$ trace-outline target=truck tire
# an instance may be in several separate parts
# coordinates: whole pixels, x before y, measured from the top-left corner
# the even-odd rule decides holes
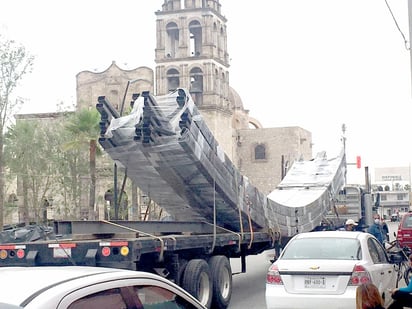
[[[199,300],[202,304],[208,308],[211,308],[212,298],[212,284],[211,275],[208,263],[202,259],[193,259],[188,262],[186,266],[183,274],[182,285],[183,288]]]
[[[232,293],[232,273],[230,264],[229,259],[225,256],[219,255],[221,256],[214,256],[210,258],[208,263],[211,271],[212,277],[213,294],[212,299],[212,308],[223,309],[227,308],[230,302],[231,297]]]
[[[184,259],[180,259],[179,262],[178,276],[179,277],[175,278],[178,285],[182,286],[183,280],[183,275],[188,262],[188,261]]]

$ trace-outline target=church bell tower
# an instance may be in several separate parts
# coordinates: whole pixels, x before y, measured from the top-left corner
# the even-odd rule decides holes
[[[165,0],[161,10],[156,12],[156,40],[155,60],[156,64],[155,83],[156,95],[163,95],[178,88],[185,88],[189,90],[193,99],[205,121],[219,143],[230,158],[233,154],[233,137],[232,118],[233,108],[230,101],[229,72],[229,59],[227,48],[226,18],[221,14],[221,5],[218,0]]]

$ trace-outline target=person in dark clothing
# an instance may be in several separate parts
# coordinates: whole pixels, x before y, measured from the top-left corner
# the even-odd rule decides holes
[[[387,224],[383,219],[381,222],[382,226],[382,230],[384,235],[384,240],[388,241],[390,240],[389,233],[389,229]]]
[[[364,283],[358,286],[356,290],[356,309],[384,309],[383,304],[385,303],[384,302],[378,289],[373,283],[369,282],[368,283]]]
[[[374,223],[368,228],[367,232],[375,236],[381,244],[383,244],[386,238],[386,237],[382,228],[380,217],[378,214],[375,214],[374,217]]]
[[[402,309],[405,307],[412,307],[412,281],[411,279],[408,285],[408,286],[391,290],[392,297],[393,301],[388,308],[389,309]],[[410,255],[409,256],[409,261],[411,267],[412,265],[412,254]]]

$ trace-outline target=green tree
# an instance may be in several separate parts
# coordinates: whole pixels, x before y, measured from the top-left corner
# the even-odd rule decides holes
[[[58,180],[62,204],[63,217],[66,219],[79,219],[79,213],[81,213],[83,208],[81,204],[81,194],[83,189],[82,182],[82,176],[88,173],[87,155],[81,149],[74,147],[71,141],[74,140],[73,134],[66,129],[66,120],[59,129],[60,145],[60,149],[63,150],[60,157],[56,162],[58,165]],[[72,218],[74,214],[76,217]]]
[[[15,111],[22,101],[17,99],[13,100],[12,94],[26,73],[30,73],[32,70],[34,57],[27,53],[24,47],[12,40],[8,40],[0,35],[0,232],[3,228],[4,224],[5,186],[5,177],[4,172],[5,168],[4,157],[4,134],[8,119],[13,115]]]
[[[66,130],[65,123],[67,119],[67,114],[59,113],[54,120],[45,120],[41,121],[32,119],[19,120],[16,124],[10,127],[5,137],[5,158],[10,174],[15,176],[14,180],[18,183],[22,193],[22,206],[19,210],[20,222],[38,221],[44,219],[45,204],[50,204],[53,198],[53,206],[55,213],[64,219],[78,219],[82,186],[81,175],[85,175],[88,171],[86,155],[78,149],[64,150],[62,146],[73,139],[72,134]]]
[[[89,156],[89,173],[90,177],[89,194],[89,212],[88,220],[95,220],[95,212],[94,212],[96,196],[96,155],[99,154],[99,149],[97,146],[97,140],[100,130],[99,121],[100,123],[100,115],[98,111],[94,109],[88,109],[84,108],[74,113],[69,119],[66,125],[67,130],[72,134],[73,138],[74,139],[65,144],[65,149],[80,149],[82,150],[88,148]]]
[[[60,184],[59,179],[62,174],[62,170],[61,166],[68,165],[61,149],[62,130],[57,129],[60,124],[51,122],[45,123],[38,120],[26,120],[18,122],[9,128],[5,136],[4,157],[11,175],[16,175],[16,180],[22,191],[22,207],[19,211],[19,215],[20,221],[27,223],[31,221],[40,221],[44,219],[45,206],[50,203],[50,198],[54,198],[60,193]]]
[[[28,189],[28,172],[27,170],[28,166],[35,162],[31,162],[34,158],[31,150],[33,147],[31,142],[34,137],[34,132],[36,132],[36,124],[33,122],[23,122],[10,127],[5,135],[4,144],[4,160],[11,174],[16,176],[15,178],[16,182],[20,182],[22,186],[23,206],[19,211],[19,221],[22,222],[29,223],[30,219],[29,220]],[[17,181],[19,177],[21,181]]]

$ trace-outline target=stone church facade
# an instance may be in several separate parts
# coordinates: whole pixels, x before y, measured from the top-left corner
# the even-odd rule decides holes
[[[87,108],[95,110],[98,97],[103,95],[123,116],[129,112],[132,94],[148,91],[155,95],[163,95],[178,88],[185,88],[189,90],[194,101],[216,139],[243,175],[264,194],[270,193],[280,181],[294,161],[302,159],[307,160],[312,158],[312,137],[310,132],[300,127],[285,127],[263,128],[259,121],[249,116],[249,111],[244,108],[242,100],[236,90],[229,85],[229,54],[227,48],[227,20],[221,13],[221,5],[219,0],[165,0],[160,11],[156,11],[156,24],[155,69],[144,67],[127,70],[120,68],[114,61],[102,72],[81,71],[76,75],[77,109]],[[106,206],[105,194],[113,185],[113,162],[107,157],[99,160],[96,193],[96,208],[101,216]],[[142,217],[142,206],[148,203],[143,201],[149,197],[140,192],[135,199],[132,195],[128,219],[137,219]],[[63,116],[58,113],[16,115],[16,121],[22,121],[41,118],[47,124],[58,120]],[[79,218],[87,214],[88,194],[88,177],[84,176],[84,191],[81,196],[81,202],[85,209],[77,210]],[[18,204],[22,202],[21,189],[18,185],[16,191]],[[21,215],[11,214],[9,222],[21,221],[15,219]],[[269,102],[272,106],[283,102]]]
[[[156,25],[155,70],[143,66],[132,70],[123,70],[114,62],[103,72],[82,71],[76,76],[77,92],[77,108],[95,108],[98,96],[104,95],[121,112],[127,108],[131,98],[131,94],[149,91],[155,95],[163,95],[178,88],[185,88],[189,90],[193,99],[211,131],[228,156],[245,176],[264,193],[268,194],[275,188],[293,162],[300,159],[308,160],[312,158],[312,137],[310,132],[300,127],[263,128],[259,121],[249,116],[249,111],[244,108],[241,98],[229,82],[229,54],[227,48],[227,20],[221,13],[221,5],[219,0],[165,0],[160,11],[156,11]]]

